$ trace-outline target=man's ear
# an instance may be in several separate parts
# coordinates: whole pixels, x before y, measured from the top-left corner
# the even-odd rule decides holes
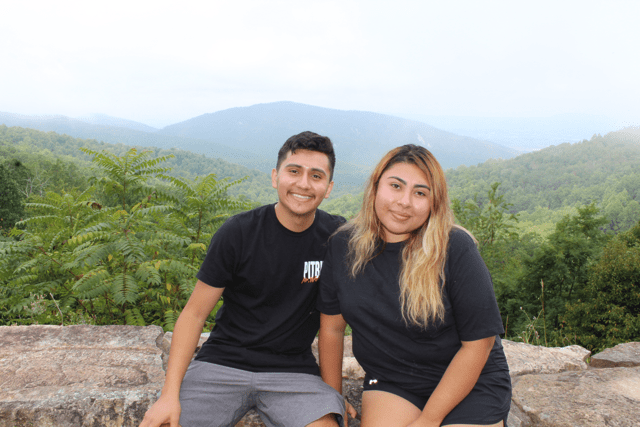
[[[272,181],[272,187],[276,189],[277,189],[277,176],[278,172],[276,168],[272,169],[271,177]]]
[[[324,197],[326,200],[329,196],[332,190],[334,183],[334,181],[331,181],[326,192]]]

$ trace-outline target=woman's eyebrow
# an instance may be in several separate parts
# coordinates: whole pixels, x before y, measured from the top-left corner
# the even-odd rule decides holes
[[[414,188],[425,188],[430,191],[431,189],[428,185],[422,184],[418,184],[414,185]],[[397,180],[400,181],[403,185],[407,185],[407,182],[401,178],[396,176],[391,176],[388,178],[392,178]]]

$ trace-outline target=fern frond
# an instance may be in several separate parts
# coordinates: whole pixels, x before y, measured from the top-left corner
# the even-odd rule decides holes
[[[76,292],[77,297],[83,299],[91,299],[104,294],[104,293],[109,291],[111,287],[109,272],[103,267],[99,267],[84,274],[82,278],[74,283],[73,288]]]
[[[135,278],[128,274],[122,273],[114,275],[112,283],[111,290],[115,303],[121,305],[125,303],[135,303],[138,298],[138,286]]]
[[[49,210],[59,211],[63,210],[59,207],[50,204],[40,203],[26,203],[25,206],[26,208],[35,209],[42,209]]]
[[[153,285],[159,285],[163,282],[161,276],[159,272],[151,262],[146,262],[139,266],[135,273],[135,277],[142,282]]]
[[[146,323],[139,309],[134,307],[133,309],[129,309],[125,310],[125,319],[127,325],[146,326]]]
[[[173,331],[175,324],[176,323],[179,316],[179,313],[171,309],[169,309],[164,312],[164,316],[163,329],[166,331]]]

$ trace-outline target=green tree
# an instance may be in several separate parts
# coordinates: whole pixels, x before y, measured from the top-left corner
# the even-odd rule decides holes
[[[523,274],[525,260],[530,258],[535,247],[539,244],[535,235],[531,233],[524,233],[520,235],[515,232],[518,221],[517,215],[509,213],[510,204],[504,200],[504,195],[498,195],[499,182],[494,182],[487,194],[485,203],[479,202],[477,194],[472,199],[463,203],[453,198],[452,205],[455,216],[458,223],[472,232],[477,239],[480,253],[491,274],[497,301],[499,305],[507,333],[509,333],[509,322],[520,303],[518,299],[518,284],[516,278]]]
[[[487,246],[491,245],[498,240],[508,238],[512,238],[516,237],[515,228],[515,224],[518,220],[516,215],[509,213],[509,207],[512,205],[504,200],[504,195],[497,195],[500,182],[496,182],[491,185],[491,189],[487,192],[487,202],[482,204],[478,203],[477,193],[472,199],[462,203],[457,199],[453,199],[452,206],[457,222],[464,227],[471,231],[477,239],[480,250]]]
[[[581,298],[569,305],[562,320],[567,334],[575,335],[577,342],[592,351],[597,352],[620,343],[640,340],[640,221],[634,228],[615,237],[604,248],[601,256],[590,270],[589,280]]]

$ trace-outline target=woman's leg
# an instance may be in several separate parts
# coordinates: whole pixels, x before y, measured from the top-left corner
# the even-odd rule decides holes
[[[376,390],[368,390],[363,393],[362,404],[361,427],[405,427],[420,416],[421,410],[409,401],[397,395],[388,392]]]

